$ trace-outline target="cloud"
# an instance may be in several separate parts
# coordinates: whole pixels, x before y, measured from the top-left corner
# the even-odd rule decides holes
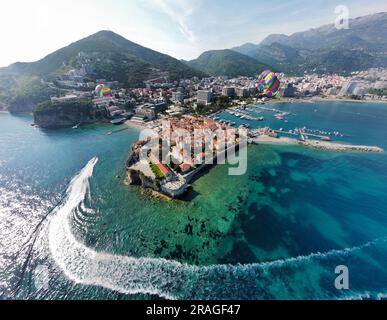
[[[188,21],[193,12],[193,8],[189,2],[182,0],[152,0],[151,2],[163,13],[165,14],[179,25],[179,30],[184,37],[191,43],[195,43],[197,40],[196,36],[194,32],[190,27]]]
[[[0,52],[0,67],[18,61],[31,61],[39,59],[53,51],[65,46],[81,38],[103,29],[110,29],[137,43],[179,58],[194,59],[204,51],[208,50],[228,48],[240,45],[246,42],[259,42],[271,33],[282,33],[289,34],[330,23],[334,23],[335,18],[334,9],[338,3],[349,6],[351,18],[375,12],[387,11],[387,0],[316,0],[312,2],[305,0],[294,0],[271,2],[263,0],[246,0],[238,2],[231,0],[140,0],[134,1],[118,0],[106,10],[106,0],[84,0],[80,2],[75,0],[58,1],[42,0],[35,2],[23,0],[4,1],[4,10],[0,10],[0,28],[11,32],[3,32],[2,41],[7,44]],[[83,22],[87,16],[87,23]]]

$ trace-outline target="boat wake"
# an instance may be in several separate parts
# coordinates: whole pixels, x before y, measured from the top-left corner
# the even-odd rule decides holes
[[[319,280],[316,280],[316,270],[320,270],[320,278],[327,271],[317,266],[332,257],[341,262],[347,256],[382,242],[386,242],[386,238],[376,240],[357,247],[318,253],[270,262],[241,265],[230,265],[194,266],[164,259],[142,258],[136,258],[99,252],[89,248],[77,239],[72,231],[71,223],[72,213],[79,207],[85,207],[84,200],[89,196],[89,182],[98,159],[94,157],[71,182],[68,188],[65,199],[55,210],[49,224],[49,249],[55,261],[69,279],[79,284],[101,287],[125,294],[149,294],[169,299],[269,299],[289,294],[296,299],[310,298],[310,292],[308,288],[300,291],[301,288]],[[278,268],[281,268],[281,275],[293,276],[296,272],[302,274],[297,283],[298,297],[294,293],[295,289],[289,286],[286,276],[279,276]],[[320,291],[315,298],[332,298],[332,292]]]
[[[387,293],[377,292],[373,292],[368,291],[364,292],[350,292],[349,294],[345,295],[340,299],[342,300],[387,300]]]

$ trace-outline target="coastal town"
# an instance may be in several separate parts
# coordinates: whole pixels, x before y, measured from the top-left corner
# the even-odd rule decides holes
[[[60,80],[56,81],[56,85],[66,85],[68,92],[65,96],[51,98],[51,104],[75,104],[79,101],[89,100],[94,114],[101,114],[96,119],[118,125],[125,123],[128,127],[152,130],[157,136],[157,142],[149,147],[152,137],[136,142],[133,146],[126,165],[125,183],[141,186],[172,198],[181,197],[189,187],[191,182],[206,168],[216,163],[221,158],[225,158],[227,151],[231,148],[238,149],[243,138],[250,144],[277,144],[294,145],[336,152],[384,152],[381,148],[373,146],[357,146],[331,140],[344,137],[340,132],[327,132],[323,130],[313,130],[305,127],[288,130],[271,128],[264,124],[263,112],[270,112],[273,118],[286,124],[289,113],[274,107],[281,102],[309,102],[317,100],[350,100],[385,101],[387,96],[383,95],[387,86],[387,69],[373,69],[356,73],[350,76],[306,74],[302,77],[289,77],[283,74],[277,75],[283,85],[274,100],[258,90],[256,78],[244,77],[231,78],[223,77],[195,78],[170,81],[168,75],[160,70],[154,70],[154,74],[159,77],[145,81],[143,87],[129,89],[121,88],[118,82],[109,82],[103,79],[88,83],[82,82],[87,71],[84,66],[81,70],[73,70]],[[72,127],[76,129],[83,124],[81,120],[73,120]],[[170,127],[166,134],[163,126],[167,122]],[[228,132],[237,132],[230,141]],[[189,132],[186,136],[181,136],[180,131]],[[95,120],[86,119],[85,124]],[[239,135],[242,129],[246,136]]]
[[[171,116],[193,115],[207,115],[222,110],[241,105],[261,103],[265,103],[265,97],[260,98],[256,87],[257,79],[253,77],[241,77],[233,78],[223,77],[193,78],[176,81],[169,80],[169,74],[155,68],[152,75],[156,77],[145,81],[143,87],[133,88],[121,88],[119,81],[109,81],[102,79],[86,83],[88,72],[87,64],[79,69],[72,69],[65,76],[61,76],[49,85],[62,90],[63,95],[58,97],[51,97],[51,103],[65,103],[86,100],[92,102],[93,108],[115,124],[120,124],[129,119],[134,123],[144,123],[157,119],[160,114]],[[354,73],[348,76],[338,75],[305,74],[301,77],[288,76],[281,73],[277,75],[282,84],[281,89],[275,100],[276,102],[322,100],[341,100],[383,102],[387,101],[387,69],[379,68],[373,68],[368,70]],[[94,88],[101,83],[106,84],[111,90],[112,94],[108,97],[101,98],[95,96]]]
[[[249,130],[242,124],[237,132],[228,124],[215,121],[210,117],[184,116],[182,117],[166,117],[152,122],[150,127],[155,133],[155,143],[151,143],[152,137],[134,143],[126,164],[126,174],[125,183],[129,185],[138,185],[171,198],[177,198],[183,195],[189,187],[189,183],[196,179],[205,169],[215,164],[225,164],[227,152],[231,150],[235,154],[239,148],[245,147],[249,144],[273,144],[294,145],[334,152],[359,152],[384,153],[384,149],[373,146],[362,146],[331,142],[329,137],[306,133],[304,129],[298,129],[291,133],[299,138],[280,136],[280,132],[267,127]],[[170,127],[165,130],[164,126],[166,121]],[[242,143],[244,137],[246,141],[246,145]],[[182,130],[187,134],[181,134]]]

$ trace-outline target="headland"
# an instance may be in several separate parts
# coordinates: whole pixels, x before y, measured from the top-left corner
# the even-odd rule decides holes
[[[293,137],[281,136],[288,134],[274,130],[268,127],[250,130],[242,125],[238,131],[227,124],[218,122],[213,119],[205,117],[184,116],[180,118],[169,117],[146,126],[142,124],[135,125],[139,128],[153,128],[156,137],[150,136],[143,140],[134,143],[126,164],[126,185],[138,185],[162,194],[172,198],[179,198],[185,193],[193,180],[197,178],[204,169],[215,164],[223,164],[229,151],[237,151],[244,146],[243,142],[245,137],[246,144],[266,144],[297,145],[303,147],[318,149],[331,152],[353,152],[384,153],[383,149],[376,146],[366,146],[332,142],[330,138],[306,132],[301,128],[292,133]],[[171,126],[165,130],[164,121]]]

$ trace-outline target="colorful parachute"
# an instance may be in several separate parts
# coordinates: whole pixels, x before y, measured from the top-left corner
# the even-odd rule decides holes
[[[277,77],[275,73],[270,70],[265,70],[267,71],[262,72],[260,76],[258,77],[258,81],[257,88],[262,92],[268,97],[275,97],[279,92],[281,88],[281,84]]]
[[[106,97],[111,97],[112,95],[111,89],[107,86],[103,84],[98,84],[95,89],[95,92],[97,96],[101,98]]]

